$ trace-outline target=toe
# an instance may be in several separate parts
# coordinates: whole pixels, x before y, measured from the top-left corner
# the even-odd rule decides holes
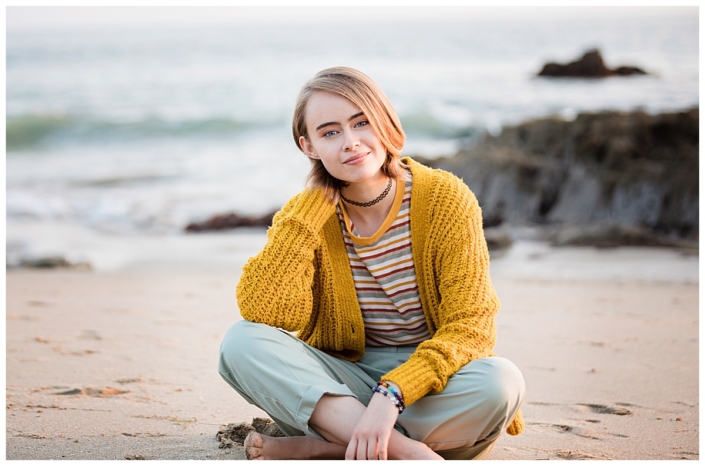
[[[260,434],[256,432],[250,432],[247,436],[244,442],[245,453],[247,460],[262,460],[262,439]]]

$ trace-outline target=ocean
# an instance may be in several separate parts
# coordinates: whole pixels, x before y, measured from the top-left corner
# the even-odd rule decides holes
[[[451,155],[486,132],[497,135],[503,126],[552,115],[572,120],[579,112],[609,110],[681,111],[699,104],[698,9],[693,7],[630,15],[566,15],[561,19],[541,19],[541,15],[507,20],[498,17],[463,21],[418,21],[258,22],[189,26],[118,27],[15,30],[8,27],[6,55],[6,210],[9,242],[22,243],[29,228],[78,227],[113,236],[148,235],[162,237],[181,235],[186,224],[223,213],[259,214],[275,210],[302,188],[310,165],[294,144],[290,128],[294,102],[301,86],[320,69],[341,64],[358,68],[377,81],[398,110],[408,141],[403,154],[434,157]],[[569,62],[591,48],[599,48],[608,66],[633,65],[648,71],[649,75],[619,78],[566,80],[535,77],[546,61]]]

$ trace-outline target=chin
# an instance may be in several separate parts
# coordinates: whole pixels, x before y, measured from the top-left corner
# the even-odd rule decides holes
[[[348,183],[358,183],[366,181],[371,179],[375,177],[379,172],[381,168],[370,167],[372,168],[359,170],[355,173],[351,173],[349,172],[344,174],[344,178],[340,178],[344,181]]]

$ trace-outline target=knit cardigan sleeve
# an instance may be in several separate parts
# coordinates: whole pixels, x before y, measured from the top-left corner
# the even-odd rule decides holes
[[[249,321],[261,323],[291,331],[300,330],[308,321],[312,312],[313,303],[312,288],[315,272],[315,250],[320,246],[322,239],[321,231],[326,221],[335,211],[335,205],[328,200],[320,189],[312,190],[307,189],[293,198],[274,216],[272,225],[267,233],[267,243],[261,252],[248,260],[244,266],[240,280],[237,286],[236,295],[242,317]]]
[[[461,181],[454,177],[445,176],[442,185],[434,194],[428,214],[431,216],[423,262],[415,267],[423,267],[424,282],[418,285],[432,288],[430,302],[424,302],[425,311],[429,316],[432,338],[419,344],[414,354],[406,362],[382,377],[400,386],[406,404],[410,405],[431,391],[439,392],[443,390],[449,378],[468,362],[492,355],[496,337],[495,320],[500,304],[491,282],[489,274],[489,255],[482,227],[481,210],[475,197]]]

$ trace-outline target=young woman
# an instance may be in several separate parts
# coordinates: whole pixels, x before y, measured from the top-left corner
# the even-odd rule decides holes
[[[503,431],[517,436],[524,428],[519,408],[524,396],[524,378],[512,362],[494,355],[495,317],[500,305],[489,277],[489,259],[478,201],[462,181],[447,172],[432,170],[400,155],[405,139],[399,119],[386,96],[370,77],[349,67],[324,69],[303,87],[298,97],[293,122],[294,140],[312,163],[308,188],[291,199],[275,216],[264,249],[245,264],[236,294],[243,319],[229,328],[221,347],[219,373],[240,395],[269,414],[287,437],[275,438],[253,433],[244,441],[248,459],[471,459],[486,454]]]

